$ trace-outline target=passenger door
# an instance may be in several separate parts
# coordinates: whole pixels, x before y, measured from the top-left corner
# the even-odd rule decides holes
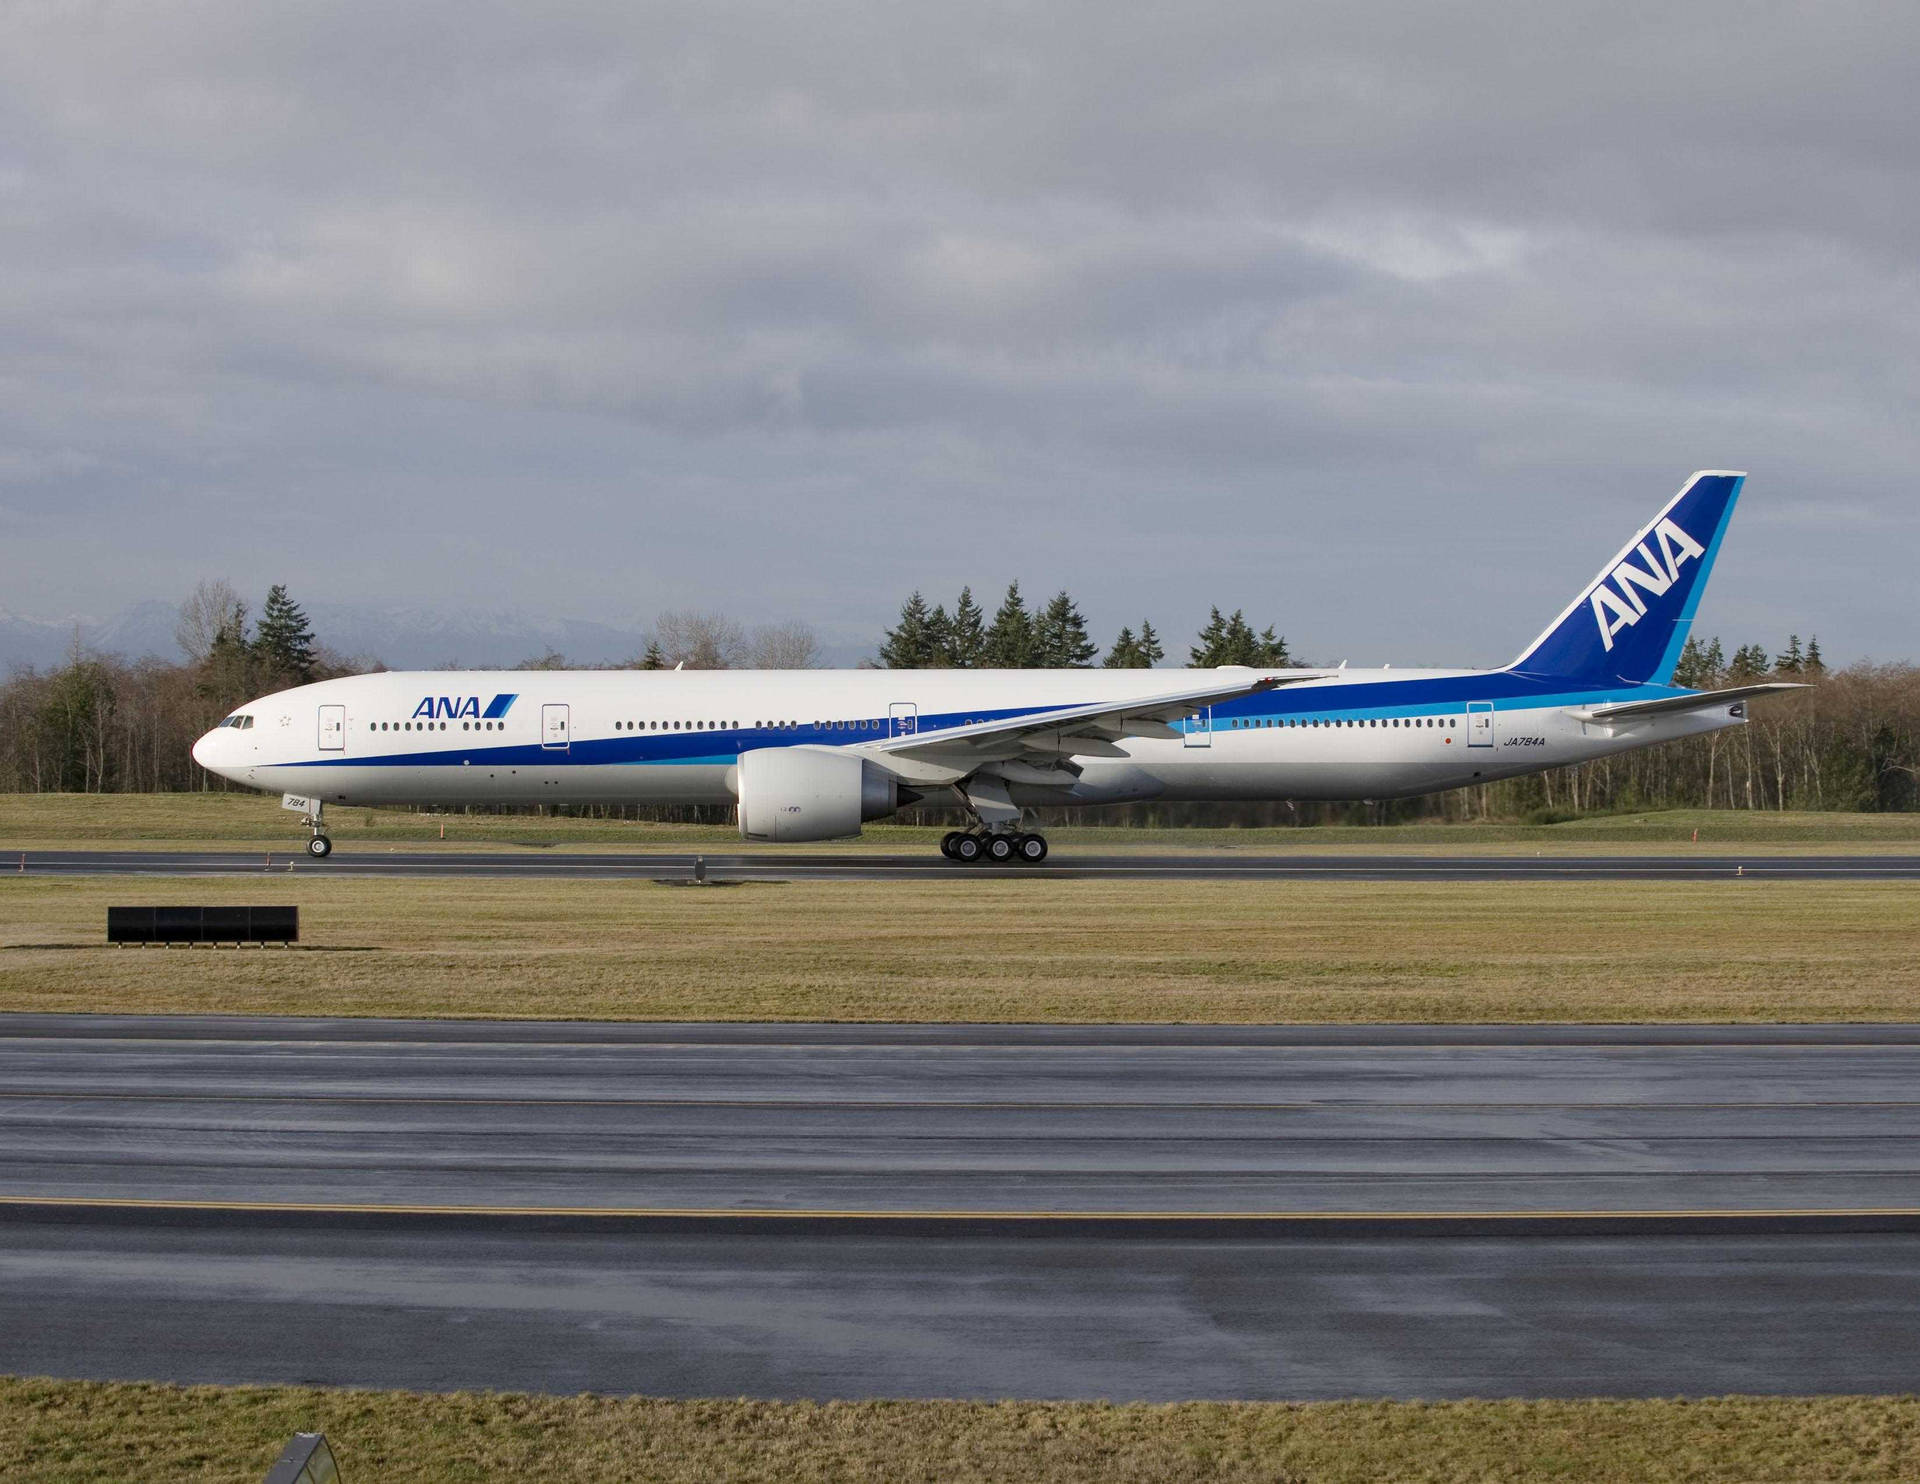
[[[1467,720],[1467,746],[1472,747],[1492,747],[1495,741],[1494,728],[1494,708],[1491,702],[1470,702],[1466,704]]]
[[[917,734],[917,704],[912,702],[895,702],[890,705],[891,736],[896,737],[911,736]]]
[[[343,751],[345,732],[345,705],[321,705],[319,709],[319,727],[318,746],[321,751]]]
[[[542,747],[549,750],[564,751],[569,750],[569,705],[562,703],[548,703],[542,705]]]
[[[1182,725],[1184,746],[1188,748],[1207,748],[1211,746],[1212,728],[1212,707],[1207,706],[1189,714],[1184,720]]]

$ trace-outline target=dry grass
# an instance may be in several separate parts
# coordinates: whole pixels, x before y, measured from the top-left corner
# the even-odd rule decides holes
[[[1911,1397],[1538,1402],[1111,1405],[1076,1403],[889,1402],[810,1404],[468,1394],[436,1395],[295,1388],[193,1388],[0,1378],[0,1476],[17,1484],[122,1479],[257,1482],[294,1430],[325,1430],[348,1480],[408,1484],[512,1478],[578,1484],[594,1481],[848,1481],[1085,1484],[1340,1484],[1344,1481],[1580,1481],[1584,1484],[1658,1484],[1662,1481],[1886,1480],[1920,1478],[1920,1400]]]
[[[1092,1022],[1920,1020],[1920,892],[1901,882],[1507,883],[1143,882],[1033,878],[764,884],[698,891],[627,881],[364,879],[303,869],[253,878],[151,879],[0,877],[0,1010],[573,1018]],[[299,903],[304,943],[300,950],[110,949],[102,943],[108,902]]]
[[[1911,850],[1920,844],[1920,814],[1777,813],[1762,811],[1695,810],[1599,816],[1555,825],[1487,824],[1239,829],[1054,828],[1048,832],[1057,847],[1106,851],[1239,849],[1286,852],[1404,850],[1420,853],[1682,849],[1782,852]],[[296,816],[281,809],[276,798],[244,792],[164,795],[0,795],[0,853],[8,849],[242,847],[298,851],[304,838]],[[438,848],[443,826],[448,849],[556,847],[580,849],[737,851],[744,846],[733,828],[530,816],[444,815],[401,809],[339,808],[328,814],[329,830],[344,851],[372,844]],[[883,824],[869,827],[860,841],[798,848],[928,851],[941,830]]]

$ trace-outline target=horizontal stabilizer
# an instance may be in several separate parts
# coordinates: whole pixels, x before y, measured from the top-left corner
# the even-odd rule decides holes
[[[1570,714],[1583,721],[1601,723],[1625,721],[1656,716],[1678,714],[1719,707],[1763,695],[1810,688],[1803,683],[1789,682],[1766,682],[1720,690],[1577,709]]]

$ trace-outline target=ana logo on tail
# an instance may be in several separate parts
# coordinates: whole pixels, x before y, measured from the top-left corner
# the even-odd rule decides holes
[[[1684,561],[1703,557],[1705,549],[1670,518],[1661,518],[1652,534],[1660,549],[1657,558],[1645,540],[1639,543],[1635,553],[1645,565],[1636,565],[1631,557],[1621,560],[1592,591],[1589,599],[1604,650],[1612,651],[1614,635],[1637,622],[1648,610],[1642,591],[1657,597],[1670,590]]]

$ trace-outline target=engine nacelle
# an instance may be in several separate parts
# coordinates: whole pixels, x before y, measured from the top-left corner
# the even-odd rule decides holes
[[[758,749],[741,754],[734,775],[740,834],[744,839],[779,842],[814,841],[858,835],[863,822],[893,814],[904,800],[896,778],[869,760],[837,749],[800,747]]]

